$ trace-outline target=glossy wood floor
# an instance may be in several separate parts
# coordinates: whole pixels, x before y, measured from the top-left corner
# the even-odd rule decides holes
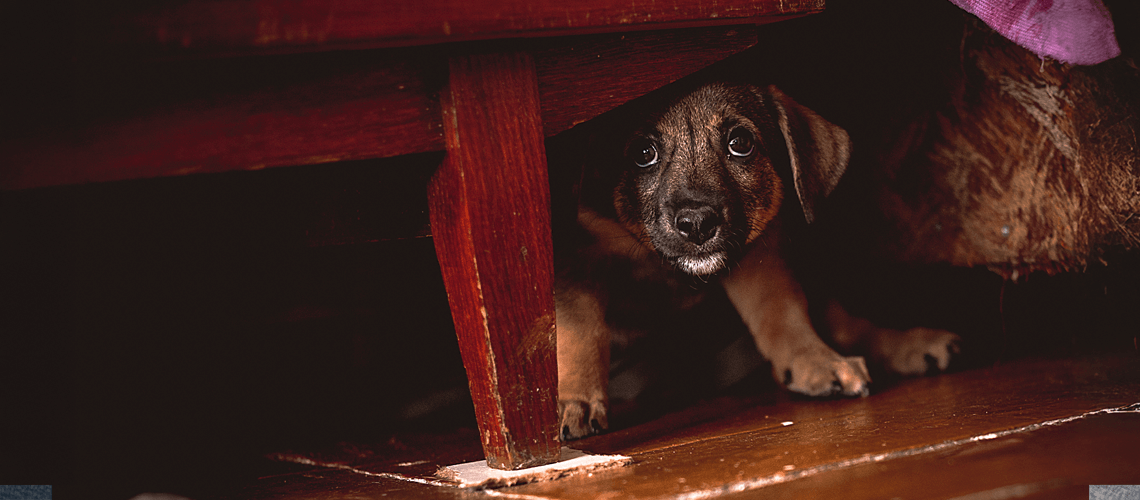
[[[1140,484],[1140,355],[1130,353],[1117,356],[1074,359],[1028,359],[936,377],[906,380],[864,399],[812,401],[777,396],[773,399],[725,398],[703,403],[644,424],[571,443],[574,448],[598,454],[626,454],[634,459],[629,466],[494,490],[474,491],[448,486],[433,474],[440,467],[481,458],[474,432],[402,438],[379,445],[341,444],[339,449],[305,453],[283,453],[276,457],[290,472],[258,478],[228,499],[466,498],[490,497],[567,499],[602,498],[950,498],[987,499],[1024,498],[1087,498],[1087,484]]]

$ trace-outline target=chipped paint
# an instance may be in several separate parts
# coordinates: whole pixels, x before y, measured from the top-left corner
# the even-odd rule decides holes
[[[559,479],[570,475],[587,474],[600,470],[627,465],[633,461],[630,457],[621,455],[591,455],[575,449],[564,447],[559,451],[564,458],[558,462],[512,471],[491,469],[485,460],[443,467],[437,473],[437,477],[452,481],[459,487],[475,489],[497,488],[521,484]]]
[[[482,287],[477,257],[472,256],[472,268],[475,275],[476,295],[482,322],[482,331],[486,348],[485,352],[487,360],[490,390],[495,390],[499,385],[497,365],[490,332],[489,316]],[[492,396],[495,406],[495,415],[491,417],[491,421],[498,424],[500,433],[504,438],[504,445],[511,442],[509,430],[503,420],[504,410],[501,398]],[[484,429],[482,435],[485,447],[490,444],[491,435],[489,429]],[[506,454],[512,454],[515,450],[507,449]],[[508,462],[510,458],[504,457]]]

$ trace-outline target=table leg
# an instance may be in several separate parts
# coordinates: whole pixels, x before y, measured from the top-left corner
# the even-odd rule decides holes
[[[534,61],[528,53],[495,53],[453,56],[450,61],[448,85],[441,94],[447,156],[428,187],[432,231],[476,411],[484,450],[490,467],[512,470],[558,461],[557,376],[553,297],[553,268],[548,177]]]

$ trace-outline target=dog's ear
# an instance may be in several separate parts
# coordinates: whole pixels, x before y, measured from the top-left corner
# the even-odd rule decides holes
[[[851,142],[846,131],[827,121],[811,110],[797,103],[774,86],[768,86],[768,94],[778,114],[778,123],[785,140],[789,154],[795,188],[807,222],[814,222],[814,205],[832,192],[847,166],[851,149]]]

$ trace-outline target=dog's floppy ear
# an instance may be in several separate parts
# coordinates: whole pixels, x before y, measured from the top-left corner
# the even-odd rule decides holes
[[[846,131],[824,119],[809,109],[797,103],[774,86],[768,86],[768,94],[778,114],[778,124],[787,144],[795,188],[807,222],[814,222],[814,204],[831,193],[846,168],[850,156],[851,142]]]

